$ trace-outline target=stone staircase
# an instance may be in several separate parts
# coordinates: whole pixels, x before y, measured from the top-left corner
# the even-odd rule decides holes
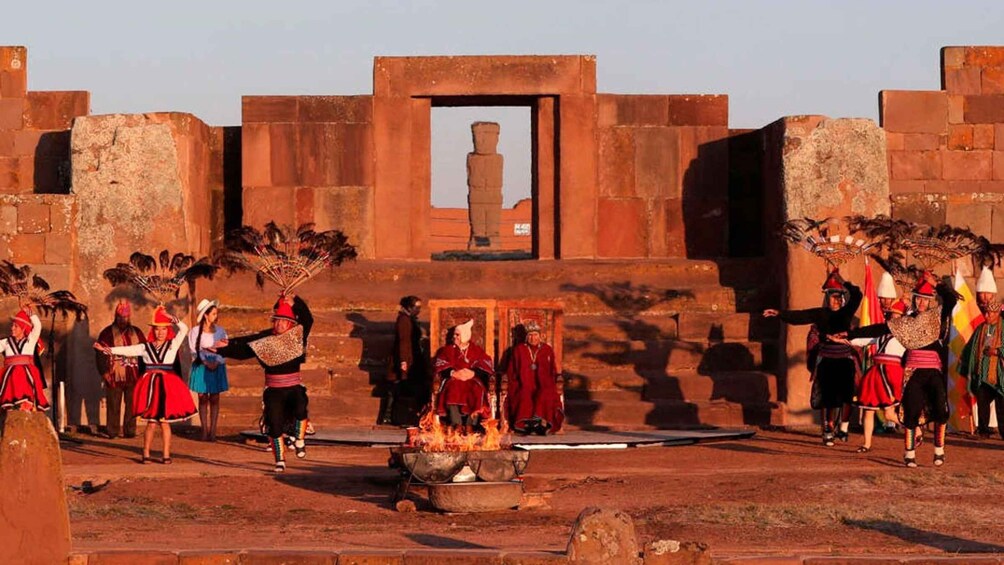
[[[762,260],[733,260],[719,262],[688,260],[619,262],[563,261],[393,263],[360,262],[342,267],[299,289],[316,316],[303,377],[310,394],[311,419],[322,427],[376,423],[399,297],[408,293],[430,298],[562,299],[566,305],[563,356],[567,426],[574,428],[621,429],[782,424],[785,416],[776,376],[763,368],[775,366],[777,328],[751,312],[776,303],[771,290],[747,282],[764,280]],[[197,294],[222,300],[222,323],[233,336],[266,327],[273,295],[255,288],[249,277],[239,276],[201,284]],[[261,371],[255,362],[230,362],[231,390],[222,402],[221,423],[228,427],[254,427],[260,413]]]

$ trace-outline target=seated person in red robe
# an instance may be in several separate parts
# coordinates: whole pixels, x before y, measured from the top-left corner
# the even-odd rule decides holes
[[[507,415],[515,431],[524,434],[535,433],[542,435],[560,430],[564,417],[562,403],[558,393],[557,383],[560,373],[557,367],[553,347],[542,342],[540,328],[534,320],[525,323],[526,341],[515,346],[508,364],[508,374]]]
[[[448,336],[449,344],[440,348],[435,355],[433,371],[442,378],[436,401],[436,412],[441,417],[447,417],[449,425],[457,426],[464,425],[471,428],[479,425],[481,420],[492,417],[486,382],[494,373],[493,361],[482,348],[471,341],[473,320],[469,321],[453,328]]]

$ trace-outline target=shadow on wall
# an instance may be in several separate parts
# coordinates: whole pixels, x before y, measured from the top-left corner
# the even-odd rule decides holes
[[[899,538],[910,543],[924,545],[951,553],[999,553],[1004,552],[1004,546],[965,539],[912,527],[901,523],[888,520],[861,520],[845,519],[844,524],[862,529],[876,531],[890,536]]]
[[[69,194],[71,186],[70,147],[70,130],[65,131],[47,132],[40,135],[34,154],[33,174],[34,182],[34,192],[45,194]]]

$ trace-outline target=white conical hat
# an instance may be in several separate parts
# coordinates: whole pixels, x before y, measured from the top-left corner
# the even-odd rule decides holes
[[[897,290],[892,276],[888,272],[883,272],[877,290],[877,294],[878,298],[897,299]]]
[[[998,291],[995,279],[990,269],[984,266],[976,283],[976,292],[981,293],[990,293],[997,294]]]
[[[460,339],[461,343],[467,343],[471,340],[472,334],[472,328],[474,323],[473,318],[464,323],[456,326],[456,330],[457,334]]]

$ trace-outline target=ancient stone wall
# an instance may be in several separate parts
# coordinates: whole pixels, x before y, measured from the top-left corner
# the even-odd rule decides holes
[[[598,99],[599,178],[598,227],[598,257],[717,257],[726,255],[728,212],[728,99],[726,95],[625,95],[599,94]]]
[[[942,91],[882,91],[880,101],[882,126],[887,137],[893,216],[935,225],[943,223],[969,227],[994,241],[1004,241],[1004,47],[945,47],[941,53]]]
[[[242,161],[243,205],[243,223],[260,229],[268,221],[291,225],[314,221],[319,229],[341,229],[357,247],[361,258],[374,257],[373,170],[372,96],[244,96],[243,101]],[[398,223],[393,213],[383,217],[382,222],[392,226]]]

